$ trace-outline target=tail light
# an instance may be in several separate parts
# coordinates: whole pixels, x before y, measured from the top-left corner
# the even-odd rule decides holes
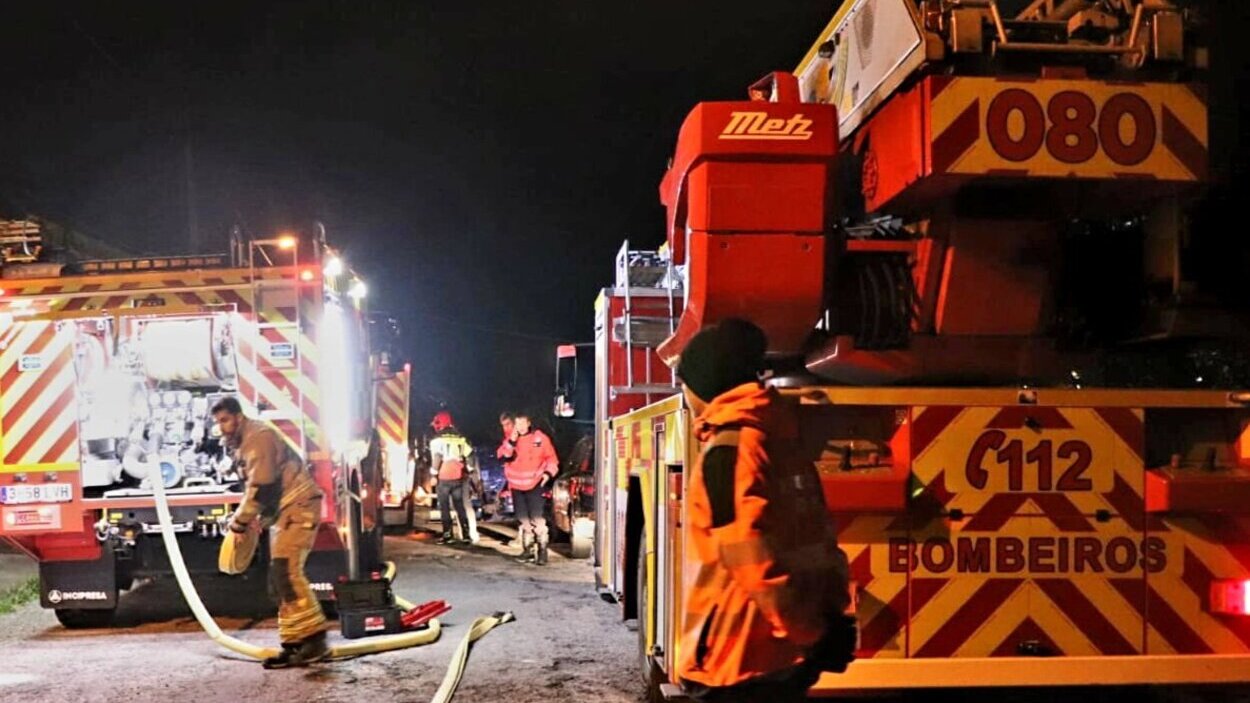
[[[581,491],[580,491],[583,496],[589,496],[593,497],[595,493],[595,489],[594,485],[589,483],[581,484]]]
[[[1230,615],[1250,615],[1250,580],[1220,580],[1212,583],[1210,589],[1210,611],[1216,613]]]

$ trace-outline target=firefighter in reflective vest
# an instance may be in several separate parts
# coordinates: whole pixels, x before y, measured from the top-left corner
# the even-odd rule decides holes
[[[323,494],[299,457],[270,424],[244,417],[239,401],[227,396],[213,405],[212,414],[237,461],[246,484],[244,497],[229,523],[230,532],[243,536],[250,530],[273,529],[269,583],[279,599],[278,626],[282,649],[278,655],[262,662],[267,669],[307,665],[325,659],[329,653],[326,641],[325,616],[305,574],[305,562],[312,548],[320,520]]]
[[[555,449],[549,437],[531,424],[531,419],[526,413],[517,413],[512,431],[501,446],[498,453],[504,464],[506,478],[514,500],[514,510],[521,524],[521,553],[517,558],[519,562],[546,565],[548,560],[548,530],[546,522],[544,489],[557,475],[559,466]]]
[[[452,509],[456,513],[461,530],[461,543],[476,542],[476,525],[471,523],[466,504],[465,490],[469,472],[476,466],[469,461],[473,449],[466,438],[456,429],[451,414],[446,411],[440,411],[432,418],[431,427],[436,434],[430,443],[431,474],[437,477],[437,495],[443,534],[438,543],[446,544],[456,542],[452,530]]]
[[[801,456],[796,407],[759,382],[767,344],[763,331],[749,321],[730,319],[699,332],[683,351],[677,371],[694,420],[702,451],[687,484],[688,531],[697,563],[686,600],[677,673],[688,694],[700,701],[801,701],[822,671],[844,671],[852,657],[856,635],[853,619],[845,614],[849,602],[848,571],[845,554],[838,548],[832,519],[826,508],[819,476],[811,459]]]

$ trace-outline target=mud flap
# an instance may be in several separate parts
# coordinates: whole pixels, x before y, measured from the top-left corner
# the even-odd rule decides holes
[[[40,567],[40,600],[42,607],[50,609],[116,609],[118,601],[115,555],[109,550],[101,550],[101,556],[94,560],[41,562]]]
[[[305,573],[318,600],[325,601],[334,601],[334,585],[347,576],[345,551],[341,550],[313,550],[309,555],[305,564]]]

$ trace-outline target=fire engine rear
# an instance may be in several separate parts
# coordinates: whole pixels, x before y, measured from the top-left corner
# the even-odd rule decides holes
[[[770,335],[771,382],[799,410],[801,433],[850,562],[860,650],[846,674],[822,677],[817,695],[880,688],[1231,682],[1250,681],[1250,401],[1246,325],[1189,277],[1193,243],[1216,234],[1190,228],[1190,213],[1208,177],[1208,127],[1200,17],[1189,4],[1127,0],[1034,1],[1009,14],[993,1],[852,0],[844,3],[795,74],[776,73],[750,87],[751,101],[699,104],[685,121],[659,194],[667,209],[666,280],[653,295],[676,298],[667,339],[641,344],[625,313],[603,322],[618,347],[627,343],[672,365],[698,329],[730,316],[750,318]],[[641,670],[654,698],[678,691],[679,632],[692,630],[683,602],[692,568],[682,497],[687,468],[699,457],[689,412],[679,394],[619,413],[600,392],[604,416],[598,484],[598,581],[626,619],[638,619]]]
[[[20,248],[11,243],[0,283],[0,534],[40,562],[41,599],[68,627],[109,623],[120,592],[136,578],[166,575],[170,568],[158,535],[151,485],[159,480],[169,496],[180,540],[193,571],[213,573],[223,524],[242,496],[242,480],[211,416],[211,406],[224,397],[237,397],[248,415],[269,422],[305,460],[325,495],[321,528],[308,566],[315,589],[329,598],[339,575],[375,568],[380,556],[381,447],[374,429],[373,375],[380,367],[370,352],[362,285],[321,238],[236,241],[230,254],[90,261],[69,265],[43,263],[16,254],[39,245],[33,229]]]

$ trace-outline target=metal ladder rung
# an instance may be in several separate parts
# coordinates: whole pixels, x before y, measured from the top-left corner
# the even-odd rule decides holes
[[[634,384],[636,385],[618,386],[611,386],[611,392],[618,395],[625,394],[674,394],[680,389],[676,386],[665,384]]]

